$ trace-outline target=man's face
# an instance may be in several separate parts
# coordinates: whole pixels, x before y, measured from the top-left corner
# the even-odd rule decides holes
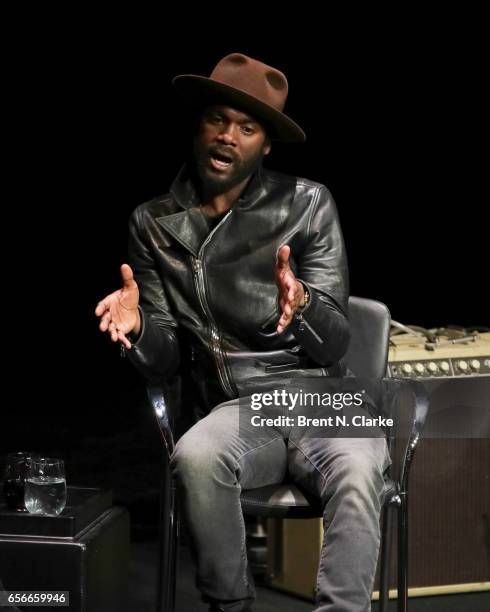
[[[198,174],[206,188],[216,193],[224,193],[239,184],[252,174],[263,158],[270,150],[270,145],[265,131],[262,125],[249,115],[230,107],[222,105],[215,105],[205,109],[200,122],[194,142],[194,153]]]

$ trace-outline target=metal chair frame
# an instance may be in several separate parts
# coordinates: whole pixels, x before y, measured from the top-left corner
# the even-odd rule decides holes
[[[413,395],[413,411],[410,421],[410,430],[398,474],[389,480],[389,492],[384,501],[381,543],[380,550],[380,612],[388,611],[389,593],[389,568],[392,543],[391,533],[394,509],[397,513],[397,612],[406,612],[408,608],[408,521],[409,475],[415,452],[422,433],[428,410],[428,395],[422,383],[412,379],[405,380],[383,379],[383,383],[391,387],[391,405],[396,400],[401,389],[408,387]],[[175,483],[170,470],[170,460],[175,444],[172,415],[166,397],[165,385],[149,385],[147,389],[148,397],[153,409],[162,436],[165,449],[160,502],[160,531],[157,606],[157,612],[174,612],[175,604],[176,570],[178,543],[178,502]],[[248,514],[264,515],[264,511],[255,509],[251,505],[247,505],[247,491],[242,491],[242,507]],[[317,510],[305,508],[298,516],[320,517]],[[396,434],[392,430],[388,434],[389,449],[392,453]],[[359,301],[372,302],[361,298],[353,298]]]

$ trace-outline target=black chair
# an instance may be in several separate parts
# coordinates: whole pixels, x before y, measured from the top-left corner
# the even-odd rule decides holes
[[[386,478],[386,493],[383,505],[384,510],[380,556],[380,612],[387,612],[389,589],[389,565],[393,512],[398,510],[398,576],[398,592],[397,611],[408,610],[408,485],[409,471],[427,414],[428,398],[423,386],[415,380],[383,379],[386,371],[389,338],[390,314],[385,305],[376,301],[352,296],[349,300],[349,318],[351,326],[351,339],[346,358],[349,369],[360,379],[380,382],[384,414],[394,414],[397,400],[408,387],[413,396],[413,407],[406,444],[397,473]],[[148,394],[157,419],[166,449],[162,483],[160,510],[160,553],[157,608],[158,612],[174,612],[178,527],[178,515],[175,483],[171,476],[169,465],[169,459],[174,447],[173,425],[169,397],[175,396],[175,389],[154,386],[148,387]],[[242,512],[253,516],[292,518],[318,518],[322,516],[320,504],[291,483],[284,483],[241,492]],[[391,430],[387,432],[390,454],[394,449],[398,432]]]

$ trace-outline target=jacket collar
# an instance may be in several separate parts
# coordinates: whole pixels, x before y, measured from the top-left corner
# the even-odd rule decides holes
[[[186,163],[181,169],[171,185],[170,192],[176,201],[182,208],[187,209],[199,206],[200,200],[195,188],[192,176],[192,172]],[[235,205],[236,207],[247,208],[253,204],[262,194],[264,189],[263,180],[263,167],[259,166],[249,182]]]
[[[195,188],[190,171],[186,164],[181,169],[171,185],[170,192],[177,203],[183,210],[157,219],[158,223],[181,244],[197,258],[199,250],[209,231],[208,226],[199,209],[200,200]],[[235,205],[242,209],[248,208],[259,199],[264,191],[263,178],[263,171],[260,166],[252,177],[248,184]]]
[[[200,204],[198,195],[191,177],[191,172],[189,167],[186,163],[180,170],[174,180],[170,188],[170,193],[179,205],[181,207],[186,210],[190,208],[196,207]]]

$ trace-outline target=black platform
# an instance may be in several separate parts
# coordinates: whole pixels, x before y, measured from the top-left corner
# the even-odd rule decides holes
[[[69,505],[59,517],[43,517],[22,513],[0,512],[0,578],[6,591],[69,591],[70,612],[119,612],[126,609],[129,551],[129,515],[126,509],[111,506],[110,492],[93,489],[69,489]],[[27,608],[33,610],[42,609],[36,606]]]
[[[9,535],[19,535],[41,537],[56,537],[75,538],[80,532],[112,506],[112,491],[94,488],[68,487],[67,492],[67,503],[65,508],[59,516],[46,516],[20,512],[10,511],[4,503],[0,503],[0,534]]]

